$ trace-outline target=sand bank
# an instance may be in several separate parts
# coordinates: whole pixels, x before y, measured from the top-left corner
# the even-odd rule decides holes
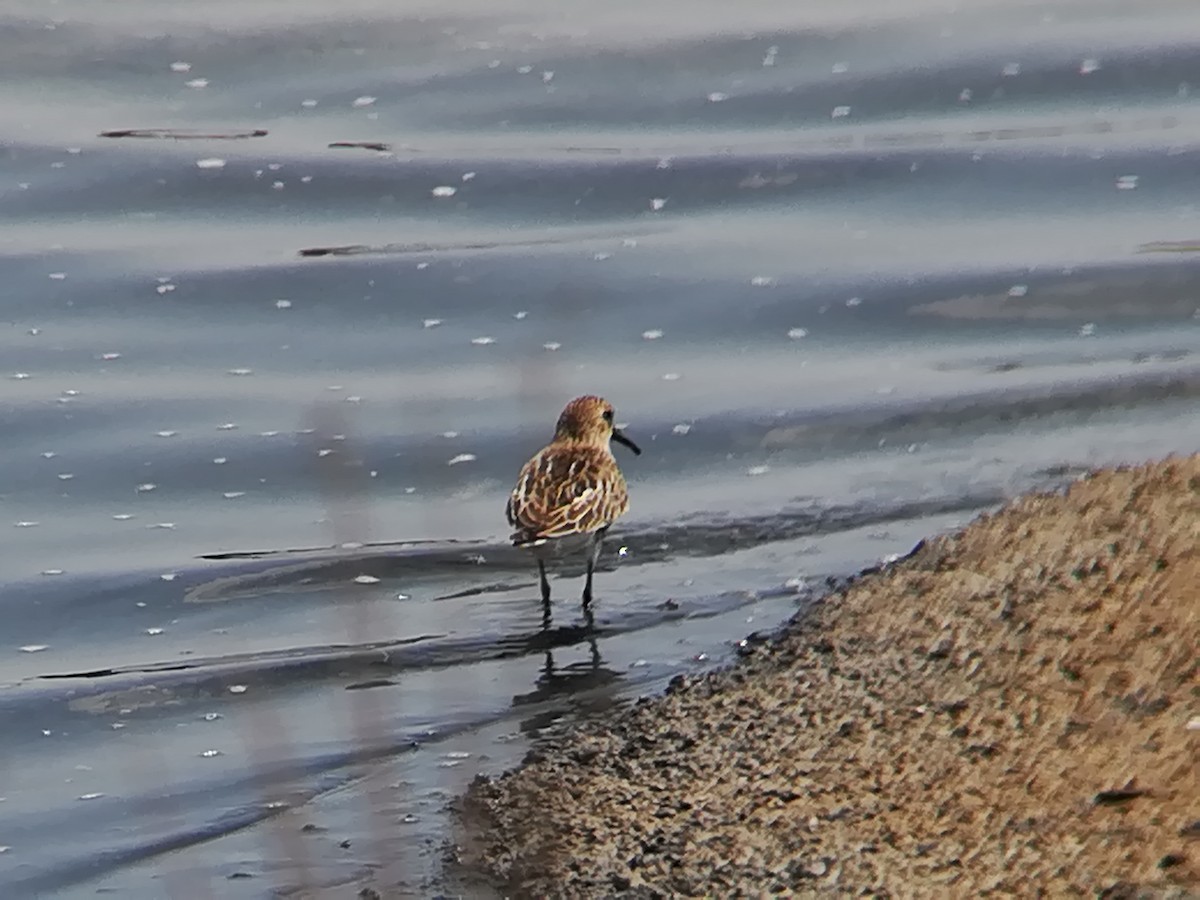
[[[1065,494],[1027,496],[955,534],[931,540],[903,561],[830,596],[727,670],[673,683],[668,693],[584,726],[532,753],[520,768],[497,779],[477,781],[464,801],[464,859],[515,896],[586,897],[628,893],[638,896],[882,893],[897,896],[969,896],[982,892],[1025,896],[1200,897],[1200,457],[1092,474]]]

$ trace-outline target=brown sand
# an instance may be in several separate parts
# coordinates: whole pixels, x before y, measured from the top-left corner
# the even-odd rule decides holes
[[[1096,474],[1073,485],[1067,495],[1030,495],[831,597],[728,670],[674,684],[667,694],[581,728],[530,755],[521,768],[498,779],[477,781],[464,801],[465,863],[487,873],[514,896],[758,896],[776,892],[806,895],[1200,897],[1200,457]]]

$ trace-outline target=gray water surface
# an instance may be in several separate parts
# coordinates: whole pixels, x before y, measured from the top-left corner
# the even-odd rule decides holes
[[[732,658],[744,637],[773,630],[837,577],[893,557],[1028,488],[1057,488],[1091,466],[1194,451],[1200,446],[1200,158],[1200,46],[1192,2],[889,2],[716,4],[446,3],[0,3],[0,529],[0,896],[261,897],[300,889],[346,897],[366,882],[410,896],[482,892],[443,867],[456,833],[447,808],[473,775],[514,765],[539,734]],[[633,505],[606,545],[592,629],[580,613],[578,564],[558,573],[552,622],[544,622],[531,561],[507,546],[503,502],[521,463],[548,439],[562,403],[581,392],[606,395],[644,454],[619,453]]]

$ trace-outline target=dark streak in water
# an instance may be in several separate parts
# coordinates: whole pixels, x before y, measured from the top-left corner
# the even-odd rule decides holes
[[[968,513],[1001,503],[1006,498],[999,492],[958,495],[871,506],[860,504],[832,507],[796,506],[765,515],[700,519],[658,524],[635,531],[624,531],[615,537],[627,550],[621,566],[644,565],[678,557],[710,557],[765,544],[829,534],[950,513]],[[187,589],[185,603],[221,602],[243,597],[259,597],[275,591],[319,591],[350,584],[361,575],[382,580],[461,569],[478,570],[492,575],[503,570],[523,570],[529,566],[528,556],[505,543],[472,542],[468,553],[462,543],[454,541],[430,541],[419,547],[408,544],[380,542],[348,551],[331,547],[306,559],[287,560],[273,555],[268,564],[210,578]],[[500,584],[488,582],[465,586],[452,596],[465,597],[504,589]],[[249,555],[223,554],[221,558],[254,562],[270,555],[268,550]],[[574,560],[564,560],[561,568],[567,575],[578,574],[582,567]],[[600,569],[610,569],[613,557],[610,551],[601,558]]]
[[[398,243],[379,245],[365,245],[359,244],[309,248],[302,249],[297,253],[302,257],[351,256],[372,254],[385,255],[456,251],[487,250],[516,247],[529,247],[577,243],[579,238],[544,238],[516,242],[496,241],[446,244],[414,243]]]
[[[330,552],[340,549],[332,545],[328,546],[299,548],[216,552],[198,555],[198,559],[213,560],[259,559],[268,556]],[[458,539],[440,540],[381,541],[362,542],[361,547],[387,547],[395,549],[425,545],[444,545],[481,546],[485,542]]]
[[[388,151],[392,148],[390,144],[382,142],[358,141],[336,141],[328,144],[328,148],[358,148],[384,152]]]
[[[147,128],[145,129],[126,129],[101,131],[98,136],[108,138],[129,138],[187,140],[234,140],[263,137],[269,135],[266,129],[255,129],[251,131],[209,132],[189,129],[169,129]]]
[[[706,604],[677,604],[675,609],[651,609],[619,614],[613,620],[593,625],[570,624],[524,633],[453,639],[431,634],[359,645],[330,645],[204,658],[73,672],[69,671],[36,675],[32,682],[73,682],[65,698],[73,709],[101,714],[129,704],[129,692],[149,688],[174,704],[189,698],[199,699],[226,694],[230,684],[242,683],[261,688],[274,685],[293,688],[305,682],[352,678],[351,685],[366,680],[386,679],[401,672],[461,666],[465,664],[515,657],[573,646],[582,642],[656,627],[666,622],[705,619],[724,614],[757,598],[743,591],[713,596]],[[46,704],[59,694],[26,695],[29,703]]]

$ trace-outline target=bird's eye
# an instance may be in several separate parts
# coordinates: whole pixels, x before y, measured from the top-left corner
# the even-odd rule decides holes
[[[613,410],[609,409],[603,412],[602,417],[606,422],[611,423],[613,420],[614,415]]]

